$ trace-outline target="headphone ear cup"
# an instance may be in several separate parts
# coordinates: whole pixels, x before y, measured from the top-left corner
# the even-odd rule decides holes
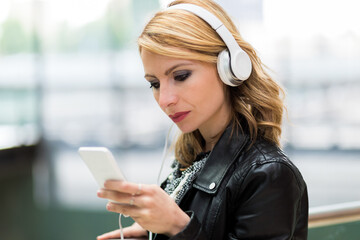
[[[230,55],[228,50],[226,49],[219,53],[217,61],[217,68],[220,79],[222,80],[224,84],[228,85],[233,87],[238,86],[242,83],[242,81],[236,78],[233,74],[231,70]]]

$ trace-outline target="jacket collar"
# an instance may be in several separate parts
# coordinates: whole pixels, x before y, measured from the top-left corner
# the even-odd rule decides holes
[[[237,158],[241,152],[248,141],[248,137],[241,132],[241,130],[232,132],[232,124],[230,124],[225,130],[224,132],[210,154],[202,170],[195,181],[193,185],[196,188],[205,192],[212,194],[216,193],[219,187],[229,168]]]

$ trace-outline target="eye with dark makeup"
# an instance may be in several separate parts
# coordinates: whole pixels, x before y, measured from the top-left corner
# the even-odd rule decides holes
[[[184,81],[191,76],[192,72],[188,70],[181,70],[177,71],[173,73],[174,77],[174,80],[179,81]]]
[[[150,83],[150,88],[158,89],[160,87],[160,83],[157,81],[153,81],[151,82]]]
[[[180,71],[176,71],[173,73],[173,77],[175,81],[179,81],[180,82],[184,81],[190,77],[192,73],[192,71],[186,70],[178,70]],[[148,81],[150,82],[150,88],[157,89],[161,88],[160,87],[160,82],[156,80],[152,81]]]

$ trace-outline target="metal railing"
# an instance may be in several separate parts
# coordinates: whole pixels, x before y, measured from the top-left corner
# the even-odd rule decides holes
[[[325,226],[350,222],[356,221],[360,221],[360,200],[355,202],[350,202],[344,203],[325,206],[315,207],[309,209],[309,228]]]

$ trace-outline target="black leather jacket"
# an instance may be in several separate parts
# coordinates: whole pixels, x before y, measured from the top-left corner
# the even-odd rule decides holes
[[[190,189],[181,201],[179,205],[192,219],[183,231],[170,238],[174,240],[182,239],[191,240],[214,240],[229,239],[283,240],[287,239],[298,240],[307,239],[308,211],[308,204],[307,187],[299,171],[294,165],[278,147],[264,140],[259,140],[249,148],[250,144],[249,138],[241,133],[230,133],[232,128],[228,127],[212,151],[200,173]],[[156,235],[155,240],[170,239],[163,235]]]

